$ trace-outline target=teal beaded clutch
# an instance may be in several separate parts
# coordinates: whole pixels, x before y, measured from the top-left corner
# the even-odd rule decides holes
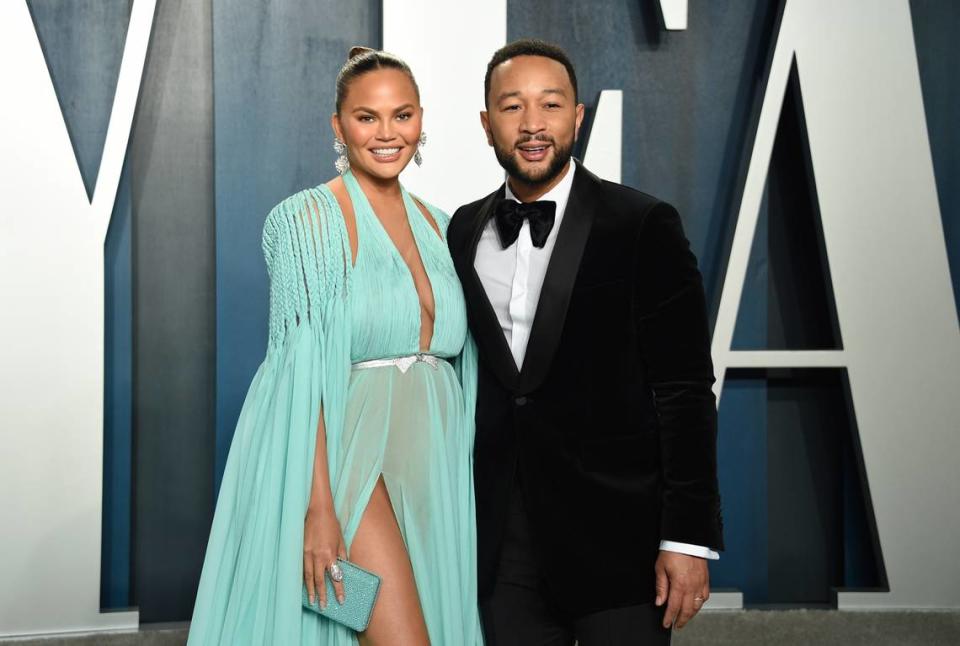
[[[327,618],[342,624],[358,632],[365,630],[368,626],[374,605],[377,598],[381,582],[380,577],[348,561],[338,558],[338,563],[343,573],[342,583],[344,588],[345,599],[342,605],[337,602],[334,587],[328,575],[324,577],[327,595],[327,606],[320,609],[318,596],[312,605],[309,601],[309,596],[305,582],[302,587],[302,606]]]

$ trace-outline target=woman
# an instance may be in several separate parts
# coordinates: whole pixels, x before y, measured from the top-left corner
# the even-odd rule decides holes
[[[242,408],[225,469],[199,585],[188,643],[192,646],[259,644],[482,644],[476,602],[474,508],[471,463],[476,370],[476,352],[467,335],[465,303],[444,239],[449,216],[406,192],[397,178],[424,141],[418,88],[409,67],[391,54],[354,47],[337,80],[334,127],[340,177],[285,198],[267,216],[262,242],[270,277],[270,329],[266,357],[255,375]],[[325,580],[339,555],[382,577],[380,593],[367,630],[359,634],[301,607],[302,584],[326,605]]]

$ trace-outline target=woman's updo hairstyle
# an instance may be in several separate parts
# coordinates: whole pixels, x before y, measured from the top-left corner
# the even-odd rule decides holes
[[[336,81],[336,95],[335,100],[336,112],[340,114],[341,104],[346,95],[350,83],[359,77],[371,71],[388,68],[400,70],[408,76],[414,87],[418,100],[420,96],[418,87],[411,70],[407,64],[395,55],[382,51],[360,46],[355,46],[350,49],[347,62],[343,66],[338,74]]]

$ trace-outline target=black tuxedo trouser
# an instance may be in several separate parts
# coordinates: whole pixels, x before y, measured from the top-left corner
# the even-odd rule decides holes
[[[568,618],[547,597],[537,562],[538,550],[532,537],[518,483],[513,490],[494,591],[481,605],[481,612],[485,642],[489,646],[572,646],[575,642],[580,646],[666,646],[670,645],[671,631],[662,627],[664,608],[648,604],[623,607],[594,613],[578,618]],[[570,595],[589,594],[589,584],[575,562],[570,565]]]

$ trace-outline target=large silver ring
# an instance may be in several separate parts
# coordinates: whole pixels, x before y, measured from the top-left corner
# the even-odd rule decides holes
[[[699,596],[695,596],[693,600],[696,602],[704,603],[704,598]]]
[[[332,563],[328,568],[329,573],[331,578],[334,582],[341,582],[343,579],[343,573],[341,567],[336,563]]]

